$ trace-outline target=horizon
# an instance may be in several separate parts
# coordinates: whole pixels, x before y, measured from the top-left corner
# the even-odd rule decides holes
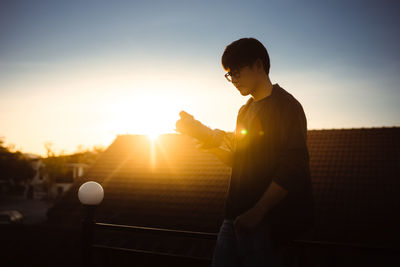
[[[149,138],[149,142],[150,142],[154,143],[159,141],[159,137],[163,135],[186,135],[180,133],[174,132],[176,133],[162,133],[157,135],[141,134],[128,133],[126,134],[116,134],[115,138],[112,141],[112,142],[104,146],[102,146],[106,151],[110,145],[111,146],[114,141],[120,136],[141,136]],[[331,128],[313,129],[309,129],[306,131],[327,131],[338,130],[342,131],[347,130],[366,130],[381,129],[400,128],[400,126],[385,126],[375,127],[370,127],[348,128]],[[92,146],[94,147],[78,147],[76,150],[69,153],[68,154],[62,151],[60,151],[57,155],[57,152],[55,156],[66,156],[71,155],[76,153],[80,153],[92,150],[96,145]],[[44,154],[43,155],[35,153],[29,152],[22,152],[23,154],[27,154],[37,156],[41,156],[39,157],[45,158],[48,156]],[[233,133],[233,131],[229,131],[229,133]]]

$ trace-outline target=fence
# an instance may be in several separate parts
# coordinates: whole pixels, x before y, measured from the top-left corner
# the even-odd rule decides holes
[[[398,256],[400,252],[400,246],[383,246],[366,244],[333,242],[309,240],[294,240],[285,245],[288,252],[285,256],[290,257],[285,260],[286,264],[291,267],[316,266],[381,266],[386,264],[391,265],[396,261],[400,267],[400,261]],[[181,266],[210,266],[211,262],[211,257],[195,257],[186,255],[135,249],[97,244],[93,243],[93,235],[94,229],[107,229],[120,232],[152,233],[161,236],[171,236],[216,241],[218,233],[210,233],[167,229],[135,226],[120,225],[94,222],[94,217],[95,205],[86,205],[86,210],[83,222],[82,241],[82,266],[89,267],[93,264],[92,258],[93,250],[110,251],[138,254],[145,254],[153,257],[169,259],[180,259],[186,262]]]

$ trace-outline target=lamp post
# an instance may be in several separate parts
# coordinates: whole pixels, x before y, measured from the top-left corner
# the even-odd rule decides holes
[[[84,217],[82,223],[82,267],[90,267],[92,262],[91,260],[92,254],[93,227],[94,225],[94,213],[95,209],[102,201],[104,197],[104,191],[102,187],[99,183],[93,181],[89,181],[81,185],[78,191],[78,197],[81,203],[84,207]]]

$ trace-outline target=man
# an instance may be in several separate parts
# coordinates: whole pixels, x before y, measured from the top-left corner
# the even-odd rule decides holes
[[[224,220],[219,231],[212,263],[212,267],[233,266],[282,266],[282,245],[298,236],[312,226],[314,210],[307,143],[307,121],[301,104],[289,93],[277,84],[272,84],[269,77],[270,61],[266,48],[255,38],[243,38],[233,42],[226,47],[222,57],[222,66],[227,72],[224,77],[232,83],[243,96],[252,95],[245,104],[239,109],[233,143],[231,151],[221,147],[203,148],[203,150],[214,154],[227,165],[233,167],[224,214]]]

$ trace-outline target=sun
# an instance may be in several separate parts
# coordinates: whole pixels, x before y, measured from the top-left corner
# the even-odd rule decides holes
[[[152,141],[158,140],[156,139],[158,138],[160,134],[155,132],[150,133],[146,134],[147,137]]]
[[[175,133],[175,129],[176,121],[179,120],[179,113],[184,107],[184,102],[179,95],[172,94],[172,88],[169,93],[161,92],[155,92],[155,90],[150,90],[146,93],[140,92],[129,95],[117,99],[106,109],[108,118],[104,120],[104,128],[114,134],[137,134],[147,136],[150,140],[155,141],[163,134],[171,133]]]

